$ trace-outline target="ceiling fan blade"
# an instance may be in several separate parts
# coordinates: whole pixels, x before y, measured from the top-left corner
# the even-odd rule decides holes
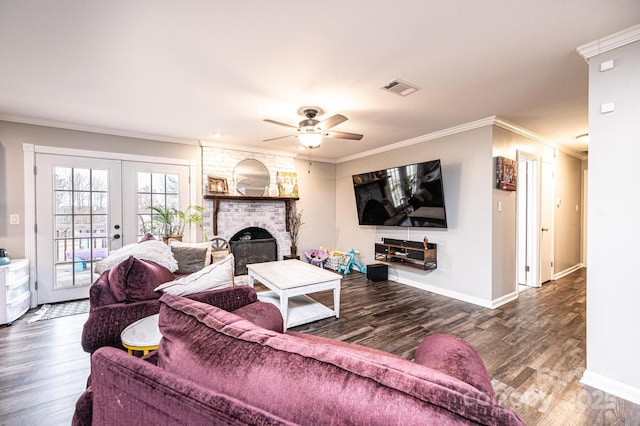
[[[330,131],[325,133],[326,136],[332,138],[345,139],[356,140],[360,140],[364,137],[363,136],[362,134],[357,134],[353,133],[343,132]]]
[[[299,127],[292,125],[291,125],[273,120],[268,119],[264,119],[263,121],[274,124],[286,127],[293,128],[297,129]]]
[[[271,138],[263,140],[263,142],[267,142],[276,140],[281,139],[282,139],[295,136],[296,135],[285,135],[287,136],[283,136]]]
[[[339,114],[336,114],[324,120],[320,123],[320,127],[324,130],[327,130],[349,119],[343,115]]]

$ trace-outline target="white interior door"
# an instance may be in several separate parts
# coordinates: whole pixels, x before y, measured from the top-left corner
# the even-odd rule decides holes
[[[543,161],[541,164],[541,194],[540,217],[540,282],[543,283],[551,280],[553,276],[553,220],[555,191],[553,165]]]
[[[109,252],[122,246],[121,190],[121,161],[46,154],[37,153],[35,161],[36,167],[36,190],[37,304],[43,304],[88,297],[89,286],[95,281],[94,263],[107,256]]]

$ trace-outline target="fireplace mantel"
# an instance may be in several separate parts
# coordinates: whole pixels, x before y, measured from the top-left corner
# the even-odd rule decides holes
[[[292,210],[293,204],[295,201],[299,200],[299,197],[282,197],[260,196],[246,196],[240,195],[218,194],[205,194],[203,199],[211,199],[213,202],[213,229],[214,235],[218,235],[218,228],[217,224],[218,220],[219,203],[222,200],[245,202],[264,201],[283,201],[285,205],[286,218],[285,222],[286,226],[286,231],[289,232],[289,221]]]

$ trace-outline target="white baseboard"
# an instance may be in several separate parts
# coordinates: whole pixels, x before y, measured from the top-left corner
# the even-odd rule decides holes
[[[603,391],[631,402],[640,405],[640,389],[631,386],[594,372],[586,370],[583,374],[582,378],[580,381],[581,383]]]
[[[514,300],[518,299],[518,292],[515,291],[511,293],[494,300],[491,303],[491,308],[494,309]]]
[[[477,305],[488,308],[493,308],[493,305],[491,301],[471,296],[442,288],[419,282],[403,278],[398,278],[392,281],[407,285],[448,297]]]
[[[580,263],[564,270],[554,274],[553,276],[553,280],[556,280],[568,275],[584,267],[584,263]]]

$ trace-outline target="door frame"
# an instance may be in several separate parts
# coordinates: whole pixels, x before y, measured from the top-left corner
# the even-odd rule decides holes
[[[537,287],[541,286],[539,269],[540,261],[540,249],[539,232],[538,232],[540,220],[540,157],[534,155],[523,151],[519,150],[516,153],[516,160],[519,165],[521,161],[525,161],[532,166],[528,175],[520,170],[518,174],[519,178],[531,179],[524,188],[519,181],[518,190],[526,191],[524,197],[526,206],[522,206],[521,197],[517,197],[516,210],[516,227],[517,231],[516,242],[516,287],[515,292],[519,292],[519,278],[522,268],[529,266],[526,281],[533,287]],[[527,219],[525,224],[521,223],[521,213],[525,212]],[[525,265],[521,265],[523,257],[525,260]],[[523,245],[526,253],[521,253]]]
[[[24,143],[23,147],[25,208],[24,219],[25,258],[30,259],[30,272],[31,308],[37,307],[37,292],[36,285],[37,281],[36,224],[36,201],[35,197],[36,181],[34,172],[36,153],[84,157],[148,163],[158,163],[188,166],[190,175],[189,184],[189,195],[190,205],[195,202],[197,195],[197,183],[202,181],[196,179],[198,160],[191,160],[122,153],[116,152],[98,151],[30,144]]]

